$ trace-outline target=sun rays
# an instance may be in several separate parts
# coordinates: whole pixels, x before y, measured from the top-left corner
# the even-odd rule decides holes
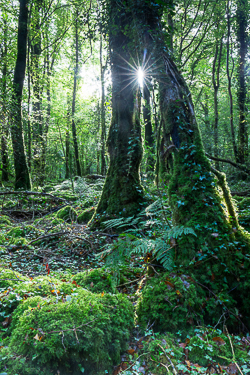
[[[120,74],[124,77],[123,81],[124,85],[121,91],[125,90],[126,88],[130,86],[131,90],[135,90],[139,88],[143,91],[144,84],[148,89],[151,85],[153,76],[155,75],[154,71],[158,68],[157,65],[157,61],[152,61],[152,55],[147,56],[147,50],[145,47],[141,61],[137,56],[137,63],[134,58],[130,54],[130,61],[126,60],[122,55],[118,55],[121,60],[127,64],[125,66],[121,64],[117,66],[122,69],[123,73]]]

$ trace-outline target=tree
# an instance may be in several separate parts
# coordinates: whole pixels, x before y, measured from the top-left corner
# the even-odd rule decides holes
[[[75,111],[76,97],[77,83],[79,71],[79,18],[79,14],[78,10],[76,10],[75,17],[75,23],[74,28],[75,26],[75,58],[74,79],[73,89],[72,108],[72,124],[71,122],[74,146],[75,162],[76,160],[77,175],[81,177],[81,170],[80,166],[79,155],[77,137],[75,119]]]
[[[15,173],[15,189],[23,188],[24,189],[30,189],[31,186],[29,173],[26,161],[26,157],[24,147],[22,124],[22,97],[25,74],[26,63],[27,43],[28,6],[28,0],[20,0],[20,8],[18,26],[18,32],[17,55],[14,74],[13,87],[12,119],[11,132],[13,149]]]
[[[246,162],[246,158],[248,154],[248,142],[247,125],[246,106],[247,92],[246,77],[246,73],[248,38],[247,28],[248,26],[248,0],[238,0],[237,3],[236,19],[237,29],[238,53],[239,57],[238,76],[238,96],[239,118],[239,136],[238,157],[238,161],[243,164]]]
[[[112,81],[112,119],[107,142],[110,162],[102,194],[98,206],[96,210],[95,219],[98,219],[98,215],[106,215],[111,216],[119,214],[127,217],[137,214],[140,210],[143,199],[143,191],[140,184],[139,173],[139,168],[142,156],[141,134],[139,117],[140,107],[140,98],[138,95],[138,84],[135,84],[136,76],[136,67],[130,70],[133,54],[131,47],[133,36],[129,31],[133,17],[130,9],[131,1],[127,0],[118,5],[116,0],[110,0],[108,4],[109,12],[109,35]],[[134,72],[135,76],[131,78],[131,71]]]
[[[249,252],[249,240],[239,226],[225,176],[212,167],[205,155],[198,125],[196,119],[190,91],[166,47],[161,22],[163,7],[156,2],[145,3],[139,0],[136,5],[137,18],[141,34],[148,33],[148,49],[152,56],[151,61],[157,74],[155,76],[159,83],[161,116],[166,128],[170,134],[175,151],[174,158],[174,170],[169,184],[168,195],[173,214],[173,221],[175,226],[193,228],[197,235],[187,239],[185,235],[179,240],[176,252],[177,258],[177,264],[187,265],[200,259],[206,259],[207,263],[201,263],[199,272],[205,272],[211,274],[216,270],[227,276],[231,286],[237,284],[236,276],[240,271],[240,258],[243,257],[248,262],[244,254]]]

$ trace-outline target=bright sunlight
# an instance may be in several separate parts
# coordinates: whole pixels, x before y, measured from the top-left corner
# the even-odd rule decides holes
[[[138,82],[141,88],[143,87],[144,79],[145,75],[143,70],[142,67],[139,67],[137,71],[137,76]]]

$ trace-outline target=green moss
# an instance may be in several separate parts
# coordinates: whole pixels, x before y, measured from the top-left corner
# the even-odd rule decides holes
[[[40,234],[44,232],[40,230],[31,225],[26,225],[24,226],[18,226],[11,229],[7,234],[8,237],[15,238],[29,236],[30,238],[35,237],[38,235],[42,235]]]
[[[21,282],[16,281],[16,283],[14,279],[14,284],[11,284],[11,288],[9,288],[7,293],[4,292],[2,299],[3,309],[6,316],[9,316],[17,307],[20,303],[28,298],[35,296],[39,296],[46,297],[50,298],[55,296],[59,299],[65,298],[66,295],[70,295],[76,290],[76,286],[70,282],[63,282],[59,280],[54,277],[44,276],[39,276],[39,277],[27,279]]]
[[[86,223],[90,220],[91,220],[91,219],[95,212],[95,207],[91,207],[87,209],[82,212],[77,218],[77,220],[79,224]]]
[[[13,315],[13,320],[18,319],[8,343],[8,355],[14,354],[25,361],[21,364],[11,358],[5,359],[4,366],[0,364],[0,369],[7,371],[9,375],[13,375],[17,373],[21,375],[41,373],[45,375],[59,370],[61,375],[65,375],[71,372],[75,375],[82,374],[81,367],[88,375],[103,375],[107,371],[111,370],[113,364],[119,364],[121,352],[125,350],[126,346],[133,323],[133,307],[126,297],[119,295],[115,296],[107,295],[97,295],[79,288],[77,295],[72,296],[67,300],[57,302],[55,298],[48,300],[38,297],[30,298],[19,306]]]
[[[26,240],[28,239],[21,237],[17,237],[19,238],[10,238],[9,240],[9,244],[17,246],[21,246],[28,245],[29,241]]]
[[[9,230],[13,227],[12,226],[2,223],[0,223],[0,229]]]
[[[11,222],[8,216],[4,215],[0,215],[0,224],[4,224],[11,225]]]
[[[3,244],[6,240],[5,236],[3,235],[5,234],[0,233],[0,244]]]
[[[15,286],[23,281],[27,281],[30,280],[26,277],[20,274],[19,272],[4,268],[0,268],[0,288],[5,290],[10,287],[14,287]]]
[[[56,218],[51,221],[52,226],[53,225],[57,225],[64,224],[64,220],[56,217]]]
[[[77,214],[75,210],[70,206],[65,206],[57,212],[56,217],[56,218],[65,220],[66,221],[75,221],[77,217]]]
[[[81,272],[77,274],[73,277],[73,279],[78,285],[91,291],[97,293],[107,292],[116,293],[112,271],[108,272],[101,268],[100,268],[89,271]]]

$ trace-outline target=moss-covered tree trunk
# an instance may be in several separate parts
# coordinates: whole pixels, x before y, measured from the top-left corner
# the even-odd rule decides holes
[[[144,12],[139,12],[137,7],[138,21],[142,28],[142,33],[148,32],[150,36],[149,41],[149,50],[152,55],[152,62],[157,68],[157,79],[159,83],[161,115],[165,130],[170,136],[174,150],[174,170],[168,187],[169,199],[173,214],[174,225],[192,228],[196,232],[196,236],[184,236],[179,240],[176,250],[176,257],[177,263],[186,264],[193,260],[203,256],[210,256],[212,262],[229,265],[233,268],[235,264],[235,257],[237,245],[244,251],[249,251],[249,241],[241,232],[224,175],[213,168],[205,155],[200,133],[196,119],[190,91],[167,50],[161,28],[161,17],[162,9],[154,2],[148,3],[140,2]],[[156,70],[154,67],[154,77]]]
[[[18,27],[18,32],[17,55],[14,74],[13,89],[13,100],[11,133],[13,149],[15,173],[16,174],[15,189],[30,189],[31,186],[29,173],[26,161],[24,146],[22,126],[22,98],[23,86],[25,74],[26,62],[27,40],[28,7],[27,0],[20,0],[20,9]]]
[[[139,98],[137,96],[137,90],[138,86],[135,82],[135,78],[132,74],[134,70],[130,67],[131,57],[134,54],[132,42],[133,38],[130,35],[130,29],[133,17],[130,8],[131,2],[128,0],[118,4],[116,0],[109,0],[110,18],[110,40],[111,62],[112,84],[112,119],[107,142],[108,150],[110,157],[110,163],[102,194],[96,211],[95,220],[104,215],[111,217],[115,215],[129,216],[137,214],[140,210],[143,199],[143,193],[139,177],[139,167],[142,156],[142,149],[139,116]]]

